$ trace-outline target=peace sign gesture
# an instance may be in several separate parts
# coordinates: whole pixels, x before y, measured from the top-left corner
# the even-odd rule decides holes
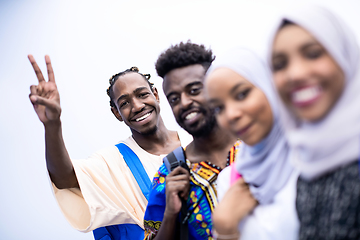
[[[44,125],[52,121],[56,121],[60,119],[61,110],[60,103],[60,97],[57,88],[56,84],[53,70],[50,59],[48,55],[45,56],[45,60],[47,67],[48,76],[49,80],[47,81],[45,80],[43,75],[33,56],[32,55],[28,55],[29,60],[32,65],[38,79],[38,85],[30,85],[30,93],[29,97],[32,104],[40,120]]]

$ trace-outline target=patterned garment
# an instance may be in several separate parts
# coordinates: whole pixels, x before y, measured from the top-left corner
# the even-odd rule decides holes
[[[218,175],[222,169],[208,162],[192,163],[188,160],[186,160],[189,167],[191,176],[189,197],[187,201],[188,210],[191,214],[188,220],[189,239],[204,239],[208,240],[213,239],[211,231],[212,229],[211,213],[217,205],[216,181]],[[144,219],[145,233],[145,239],[147,240],[154,239],[161,225],[166,204],[165,189],[165,177],[169,174],[164,164],[159,169],[153,180],[152,189],[149,196],[149,200]],[[238,149],[240,142],[237,142],[230,150],[227,161],[227,166],[233,163],[235,159],[235,155]]]
[[[359,162],[354,162],[322,177],[316,180],[309,182],[303,180],[299,177],[297,185],[297,194],[296,205],[300,223],[300,233],[299,240],[322,239],[326,240],[339,239],[360,239],[360,185]]]

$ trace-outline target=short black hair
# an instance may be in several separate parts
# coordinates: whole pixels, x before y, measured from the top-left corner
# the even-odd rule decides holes
[[[205,68],[205,72],[208,69],[215,58],[213,54],[211,49],[206,49],[204,45],[192,44],[190,40],[185,43],[181,42],[177,45],[173,45],[165,51],[161,53],[156,62],[155,67],[158,75],[163,78],[169,72],[174,69],[184,67],[195,64],[201,64]]]
[[[112,88],[116,81],[119,77],[132,72],[137,73],[144,77],[144,78],[148,83],[151,90],[152,92],[154,84],[149,81],[149,80],[151,76],[150,74],[145,74],[139,73],[139,69],[135,66],[118,73],[114,75],[109,79],[109,83],[110,85],[106,91],[108,96],[110,97],[110,106],[116,108],[116,106],[112,99],[111,92],[112,92]]]

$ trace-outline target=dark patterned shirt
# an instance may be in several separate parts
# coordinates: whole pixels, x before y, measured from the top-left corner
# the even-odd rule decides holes
[[[312,181],[306,181],[299,177],[297,185],[297,196],[296,205],[300,223],[300,240],[315,239],[324,239],[328,240],[337,239],[360,239],[360,186],[359,163],[357,161],[342,167],[333,172]]]

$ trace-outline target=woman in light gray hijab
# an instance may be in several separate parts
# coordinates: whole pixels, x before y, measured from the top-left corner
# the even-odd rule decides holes
[[[218,195],[220,202],[213,214],[213,224],[219,239],[258,239],[287,240],[296,239],[298,234],[298,225],[295,208],[295,196],[296,182],[298,175],[290,164],[289,159],[289,147],[286,141],[279,119],[280,110],[276,92],[273,86],[269,69],[263,60],[252,51],[244,48],[235,48],[222,55],[218,55],[207,74],[205,85],[210,106],[215,112],[218,124],[223,128],[243,141],[237,154],[237,160],[233,167],[225,169],[219,176],[218,183]],[[239,173],[243,176],[230,187],[233,172]]]
[[[360,57],[358,44],[353,34],[344,22],[328,10],[320,7],[310,6],[293,11],[282,18],[280,25],[271,42],[270,58],[274,82],[284,104],[280,115],[292,153],[291,161],[300,174],[297,186],[297,199],[296,203],[300,224],[300,239],[360,239],[360,183],[359,166],[360,144]]]

